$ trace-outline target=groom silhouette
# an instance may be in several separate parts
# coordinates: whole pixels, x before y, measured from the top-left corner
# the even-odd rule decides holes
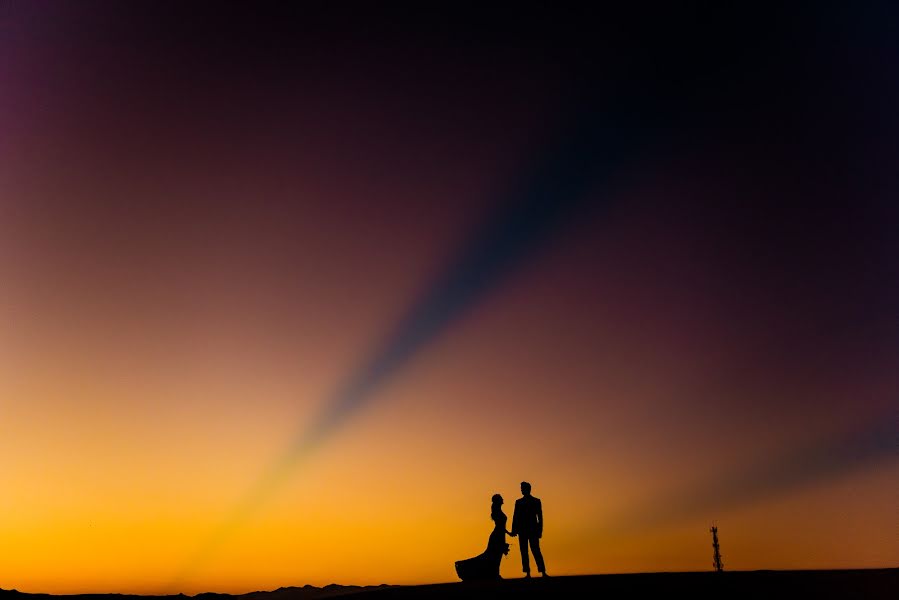
[[[526,577],[530,577],[530,569],[528,551],[529,543],[539,572],[546,577],[545,565],[539,545],[539,541],[542,536],[543,526],[543,518],[541,501],[535,497],[531,496],[531,484],[527,482],[521,482],[521,491],[524,496],[516,501],[513,516],[511,536],[518,536],[522,562],[522,567]]]

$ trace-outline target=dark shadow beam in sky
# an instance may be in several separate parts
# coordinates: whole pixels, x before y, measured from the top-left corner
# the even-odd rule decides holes
[[[608,80],[598,82],[599,75],[588,74],[585,87],[571,95],[578,100],[553,140],[548,141],[503,195],[488,204],[498,207],[464,242],[448,263],[438,270],[385,337],[324,403],[322,411],[301,429],[280,458],[268,466],[224,523],[207,539],[171,585],[173,591],[217,550],[241,523],[251,516],[295,468],[370,402],[379,388],[400,372],[419,354],[549,245],[586,208],[601,208],[612,199],[614,191],[634,179],[659,149],[698,141],[710,121],[725,118],[730,105],[747,106],[746,90],[770,90],[770,75],[749,83],[739,80],[747,73],[763,73],[771,66],[752,63],[761,53],[738,37],[732,40],[726,27],[709,39],[689,40],[685,50],[678,50],[681,37],[677,31],[669,33],[671,43],[656,42],[653,52],[631,58]],[[642,512],[621,516],[619,527],[647,527],[755,501],[876,462],[895,452],[895,430],[877,426],[861,434],[834,441],[734,475],[705,488],[690,490]],[[704,41],[715,42],[715,52],[707,53]],[[776,93],[788,96],[782,88]]]
[[[590,538],[599,541],[611,536],[631,535],[696,519],[704,519],[710,522],[726,513],[806,489],[823,482],[828,481],[899,458],[899,430],[896,413],[891,413],[871,421],[855,430],[820,439],[816,443],[795,449],[772,459],[749,466],[736,467],[730,472],[699,485],[673,493],[621,514],[609,516],[605,523],[591,530]]]
[[[174,590],[225,541],[239,524],[251,516],[298,464],[369,402],[377,390],[424,349],[542,250],[589,200],[596,198],[607,199],[611,181],[627,170],[642,142],[643,128],[636,128],[619,112],[616,119],[601,118],[603,114],[591,108],[577,112],[553,143],[548,144],[519,181],[514,183],[503,197],[493,202],[498,208],[468,238],[449,263],[437,273],[384,340],[361,366],[351,374],[315,419],[301,430],[286,453],[269,467],[220,528],[211,535],[172,584]]]

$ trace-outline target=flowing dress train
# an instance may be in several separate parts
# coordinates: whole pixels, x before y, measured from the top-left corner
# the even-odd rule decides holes
[[[491,579],[500,579],[499,570],[501,560],[503,555],[509,553],[509,544],[505,542],[507,516],[501,511],[497,511],[490,516],[494,520],[495,526],[488,539],[487,549],[481,554],[469,559],[456,561],[455,566],[458,576],[464,581]]]

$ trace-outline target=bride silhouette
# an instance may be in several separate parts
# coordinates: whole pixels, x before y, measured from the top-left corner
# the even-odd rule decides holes
[[[506,534],[512,535],[506,529],[507,516],[500,510],[504,500],[501,495],[496,494],[492,497],[491,518],[494,522],[494,528],[488,539],[487,549],[481,554],[472,558],[455,562],[456,573],[464,581],[490,579],[500,579],[499,570],[501,558],[504,554],[508,554],[510,546],[505,540]]]

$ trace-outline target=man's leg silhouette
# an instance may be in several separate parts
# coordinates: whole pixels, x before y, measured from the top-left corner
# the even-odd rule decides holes
[[[535,536],[529,539],[531,551],[534,556],[535,562],[540,573],[545,574],[546,571],[544,561],[541,550],[539,544],[540,538]]]
[[[519,533],[519,544],[521,556],[522,564],[522,568],[524,573],[529,574],[530,572],[528,550],[528,537]]]

